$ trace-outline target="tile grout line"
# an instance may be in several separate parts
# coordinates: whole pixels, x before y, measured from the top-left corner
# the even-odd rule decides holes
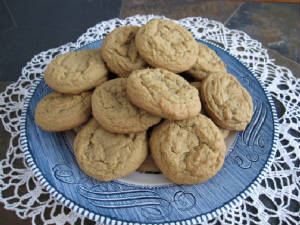
[[[2,1],[6,8],[10,16],[12,21],[15,28],[19,27],[18,26],[12,13],[6,1],[7,0],[2,0]]]
[[[241,7],[244,3],[242,2],[234,11],[224,22],[224,26],[225,24],[226,26],[229,21],[236,13]]]

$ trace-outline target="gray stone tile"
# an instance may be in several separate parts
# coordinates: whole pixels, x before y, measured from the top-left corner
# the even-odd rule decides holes
[[[5,0],[0,0],[0,34],[3,33],[4,33],[14,28],[15,26],[13,18],[11,16],[9,9]]]
[[[240,5],[242,1],[218,0],[155,0],[151,1],[145,0],[123,0],[122,3],[121,18],[125,18],[137,14],[154,14],[163,15],[169,18],[178,19],[188,17],[196,17],[198,16],[216,20],[222,22],[224,22]]]
[[[275,51],[283,56],[288,58],[298,63],[300,62],[299,51],[299,30],[300,26],[299,23],[300,4],[295,3],[291,3],[251,2],[243,3],[243,4],[235,14],[231,17],[226,26],[230,28],[242,30],[249,34],[252,37],[262,42],[266,47]]]
[[[40,1],[32,0],[0,0],[0,23],[5,32],[0,33],[0,81],[15,81],[20,76],[22,67],[35,55],[41,52],[75,40],[90,27],[104,20],[119,17],[121,6],[121,0],[103,0],[99,1],[93,0],[66,0],[62,1],[58,0],[46,0]],[[14,20],[17,25],[12,29]],[[6,1],[7,7],[2,3]]]

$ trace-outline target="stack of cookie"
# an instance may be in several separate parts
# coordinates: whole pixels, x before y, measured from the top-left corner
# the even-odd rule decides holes
[[[74,143],[74,152],[80,168],[91,177],[103,181],[109,181],[126,176],[134,171],[161,172],[171,181],[178,184],[193,184],[205,181],[215,175],[222,167],[226,152],[224,139],[230,131],[244,130],[251,119],[253,111],[252,98],[234,77],[226,72],[226,66],[213,50],[195,41],[191,33],[181,26],[171,21],[162,19],[153,19],[142,27],[132,26],[119,27],[105,37],[101,50],[86,50],[64,54],[57,57],[49,64],[45,72],[45,82],[56,91],[41,100],[36,109],[35,121],[43,129],[49,131],[60,131],[75,128],[85,123],[77,134]],[[108,79],[109,71],[118,75],[118,78]],[[189,82],[183,77],[183,73],[190,75]]]

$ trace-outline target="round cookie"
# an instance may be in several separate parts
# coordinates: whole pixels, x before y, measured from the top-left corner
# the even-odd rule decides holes
[[[53,89],[58,92],[70,94],[78,94],[84,91],[89,90],[99,85],[107,80],[108,71],[101,57],[101,49],[95,49],[91,50],[84,50],[73,52],[69,52],[58,56],[53,60],[50,63],[47,67],[44,73],[44,78],[46,83]]]
[[[142,164],[137,170],[137,171],[142,172],[148,172],[157,173],[161,172],[160,170],[155,163],[153,158],[150,153],[147,157]]]
[[[71,95],[52,92],[43,98],[37,105],[35,112],[35,121],[43,130],[50,131],[62,131],[71,129],[77,127],[82,124],[88,120],[91,114],[91,93],[89,92],[82,93],[78,95]]]
[[[91,119],[88,123],[76,136],[74,143],[74,153],[79,166],[85,173],[95,179],[102,181],[111,181],[128,175],[136,170],[146,158],[148,149],[147,150],[146,132],[142,132],[130,134],[116,134],[105,131],[98,123],[95,119]]]
[[[202,81],[201,90],[201,99],[203,103],[205,110],[215,123],[219,126],[225,129],[230,130],[235,130],[237,131],[245,129],[247,125],[251,120],[253,112],[253,106],[252,99],[250,95],[247,91],[238,81],[233,75],[226,73],[222,73],[221,72],[212,74]]]
[[[140,54],[145,60],[149,64],[154,67],[164,68],[175,73],[179,73],[185,71],[189,69],[193,66],[196,61],[198,52],[198,47],[196,42],[193,36],[190,32],[180,25],[176,23],[169,20],[161,19],[153,19],[139,29],[137,33],[135,38],[136,42],[136,46]]]
[[[226,150],[224,139],[218,128],[216,126],[209,118],[201,114],[200,114],[195,117],[187,120],[179,121],[165,121],[154,129],[150,138],[150,148],[155,162],[165,176],[174,183],[179,184],[193,184],[203,182],[215,175],[222,167],[225,158]]]
[[[224,138],[224,139],[228,137],[230,132],[230,131],[225,129],[218,126],[218,127],[220,130]],[[198,89],[199,94],[200,96],[201,83],[202,82],[191,82],[190,84]],[[207,116],[206,112],[205,114],[203,107],[201,113]]]
[[[226,72],[226,67],[225,65],[219,56],[211,49],[207,46],[201,43],[198,43],[199,49],[197,59],[194,65],[188,70],[186,72],[192,76],[197,79],[202,80],[210,74],[216,72]]]
[[[136,48],[135,41],[135,35],[139,28],[138,26],[124,26],[122,27],[118,27],[105,37],[104,41],[103,41],[101,54],[103,59],[106,63],[109,69],[113,72],[117,74],[122,77],[127,77],[132,71],[137,69],[141,69],[145,67],[146,63],[143,59],[139,54]]]
[[[145,69],[143,70],[137,70],[132,72],[128,78],[127,83],[127,96],[132,103],[152,114],[161,117],[172,120],[183,120],[197,115],[201,109],[201,104],[197,89],[188,83],[185,79],[178,75],[163,69]]]
[[[161,118],[150,114],[147,112],[131,104],[127,98],[126,88],[127,86],[127,78],[118,78],[106,82],[95,89],[92,96],[92,109],[94,117],[99,123],[102,127],[108,131],[115,133],[133,133],[142,131],[146,131],[150,127],[160,122]]]

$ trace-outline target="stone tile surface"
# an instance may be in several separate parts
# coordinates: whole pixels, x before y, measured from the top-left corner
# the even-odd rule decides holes
[[[5,0],[1,0],[0,3],[0,33],[3,33],[9,31],[9,30],[14,28],[15,25],[13,19],[10,14],[9,9],[7,7],[7,2],[6,4]]]
[[[29,0],[24,1],[20,0],[0,0],[0,32],[0,45],[0,81],[15,81],[20,75],[22,67],[35,55],[42,51],[57,47],[61,45],[75,40],[90,27],[104,20],[119,17],[121,5],[121,0],[103,0],[99,1],[93,0],[79,0],[75,1],[69,0],[62,1],[58,0],[45,0],[41,1]],[[10,16],[15,19],[10,22]],[[18,26],[13,26],[12,21]],[[2,3],[6,1],[6,6]],[[7,10],[11,13],[8,14]]]
[[[194,17],[198,16],[216,20],[221,22],[225,22],[228,17],[240,6],[241,2],[237,0],[229,1],[230,0],[223,1],[225,0],[155,0],[151,1],[147,0],[123,0],[121,14],[121,18],[124,18],[138,14],[153,14],[164,15],[169,18],[176,19],[187,17]]]
[[[255,2],[245,2],[240,8],[231,18],[226,25],[227,27],[242,30],[248,33],[252,37],[262,42],[267,48],[271,49],[288,58],[298,63],[300,62],[299,53],[299,27],[300,29],[299,20],[300,4],[287,3]]]

